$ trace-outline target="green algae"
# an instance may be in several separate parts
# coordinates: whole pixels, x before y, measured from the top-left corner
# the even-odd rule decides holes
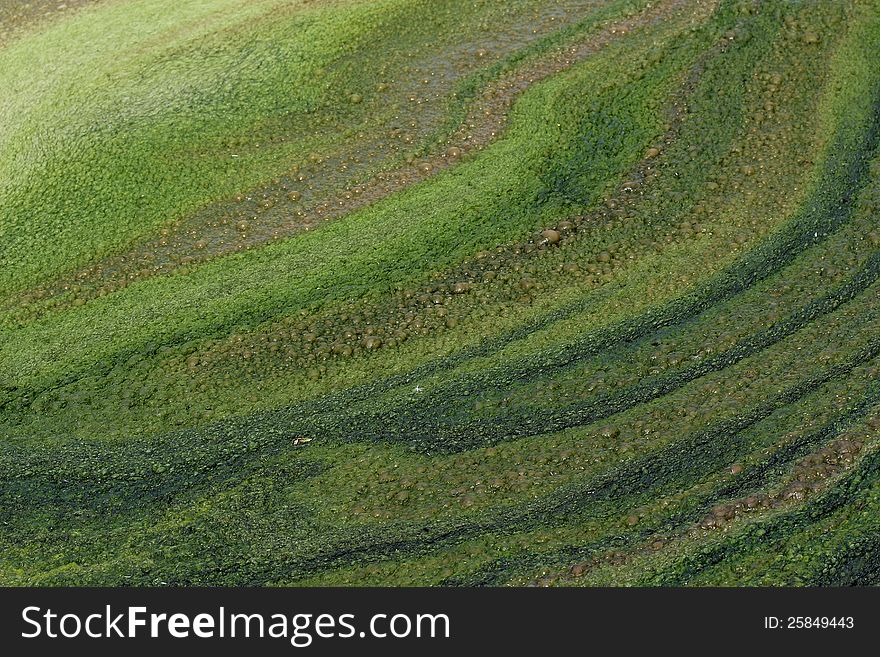
[[[31,290],[4,307],[0,351],[0,581],[9,584],[619,585],[876,584],[877,437],[880,424],[878,158],[880,80],[870,54],[880,40],[877,3],[790,4],[661,2],[658,14],[528,88],[510,107],[504,134],[439,173],[304,234],[163,273],[77,304],[53,306]],[[429,141],[442,140],[479,101],[482,89],[555,48],[604,34],[600,27],[648,11],[641,3],[614,3],[597,15],[574,2],[565,27],[466,77]],[[266,181],[297,144],[318,152],[335,146],[293,132],[276,154],[242,161],[238,190]],[[384,121],[367,88],[346,84],[339,124],[377,127]],[[307,10],[330,44],[353,28],[347,2]],[[420,3],[365,3],[370,25],[407,25]],[[435,49],[449,48],[456,24],[451,1],[437,8]],[[271,106],[257,104],[231,123],[256,141]],[[365,32],[354,59],[367,71],[385,45]],[[33,262],[14,276],[63,280],[65,267]],[[199,61],[201,50],[171,49],[162,56],[171,67]],[[111,239],[102,246],[75,240],[86,258],[127,247]],[[11,250],[31,231],[25,221],[0,239]],[[172,217],[164,210],[136,229],[148,236]],[[510,21],[544,5],[534,1],[509,8]],[[168,196],[166,207],[183,216],[195,207]],[[270,43],[284,38],[274,23],[260,34]],[[76,221],[107,222],[82,206]],[[163,147],[146,122],[143,143]],[[209,95],[219,88],[208,75],[200,79]],[[246,44],[251,23],[235,24]],[[276,98],[268,70],[265,99]],[[35,105],[30,121],[53,108]],[[477,2],[470,19],[490,10]],[[103,111],[99,99],[81,114]]]

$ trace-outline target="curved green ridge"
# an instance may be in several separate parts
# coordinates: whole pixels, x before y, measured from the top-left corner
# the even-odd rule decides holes
[[[0,263],[0,582],[11,585],[133,584],[310,585],[836,585],[877,584],[880,420],[880,68],[880,6],[876,2],[778,3],[747,0],[588,3],[383,1],[289,3],[101,3],[35,26],[4,45],[0,81],[13,92],[0,103]],[[298,164],[313,187],[361,183],[308,166],[309,156],[375,157],[375,171],[418,165],[418,158],[459,145],[459,124],[484,111],[508,113],[500,134],[443,169],[311,230],[167,270],[94,296],[81,296],[79,268],[118,255],[213,203],[266,186]],[[415,126],[409,144],[379,154],[371,148],[399,126]],[[504,104],[503,82],[536,70],[549,72]],[[417,97],[427,87],[430,99],[396,103],[382,94]]]
[[[318,3],[234,0],[219,2],[113,2],[84,11],[6,47],[0,84],[9,91],[0,105],[0,177],[0,213],[4,215],[0,293],[8,293],[123,246],[208,202],[250,187],[306,159],[310,152],[335,149],[347,135],[340,128],[377,129],[388,110],[373,105],[372,81],[401,74],[408,49],[423,48],[441,34],[464,36],[474,20],[499,14],[483,2],[471,7],[453,2],[431,2],[433,22],[419,21],[426,3],[406,0],[360,3],[343,0]],[[506,12],[519,19],[536,2],[513,2]],[[359,93],[368,101],[354,106],[346,99]],[[391,60],[374,54],[395,52]]]

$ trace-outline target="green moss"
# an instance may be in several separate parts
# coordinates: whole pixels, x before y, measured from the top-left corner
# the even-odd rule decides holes
[[[880,44],[877,3],[702,3],[697,11],[666,2],[474,2],[267,2],[102,4],[20,27],[4,42],[0,123],[0,260],[0,582],[7,584],[310,584],[785,585],[877,583],[877,443],[880,426],[880,281],[880,79],[870,56]],[[362,207],[302,232],[291,228],[270,243],[241,240],[239,253],[222,255],[199,231],[213,228],[247,233],[267,216],[231,200],[236,194],[265,200],[280,217],[297,171],[301,190],[328,200],[373,176],[402,176]],[[184,231],[207,256],[173,259],[141,276],[137,259],[165,229]],[[487,113],[499,132],[470,148],[460,125]],[[416,157],[435,163],[415,181]]]

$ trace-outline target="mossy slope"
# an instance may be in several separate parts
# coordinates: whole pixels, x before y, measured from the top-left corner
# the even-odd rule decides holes
[[[0,82],[15,92],[0,103],[0,259],[0,547],[0,581],[10,584],[865,584],[878,582],[877,516],[880,509],[880,220],[880,6],[876,3],[685,2],[416,2],[229,2],[102,3],[27,28],[4,45]],[[198,250],[145,271],[134,262],[178,229]],[[370,203],[325,222],[306,196],[374,194]],[[201,235],[229,229],[231,249]],[[367,180],[393,181],[373,194]],[[260,225],[279,233],[260,242]]]

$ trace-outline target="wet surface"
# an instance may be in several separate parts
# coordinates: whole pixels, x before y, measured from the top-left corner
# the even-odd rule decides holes
[[[1,581],[37,584],[634,585],[872,583],[878,559],[880,448],[880,243],[879,78],[859,57],[880,39],[880,23],[858,4],[779,4],[740,0],[729,3],[659,3],[642,13],[625,13],[549,51],[494,69],[509,50],[556,29],[518,19],[506,31],[488,23],[490,38],[446,43],[448,58],[424,51],[371,90],[341,96],[350,107],[376,107],[380,128],[354,128],[340,145],[303,154],[299,167],[256,191],[210,206],[125,256],[20,300],[22,327],[2,327],[16,348],[5,347],[0,389]],[[529,199],[500,199],[452,257],[402,247],[344,277],[316,276],[305,294],[281,270],[278,280],[225,279],[253,285],[246,302],[210,303],[176,279],[196,307],[163,315],[168,297],[149,298],[150,285],[123,291],[125,283],[251,248],[239,261],[259,262],[263,246],[309,230],[316,245],[325,221],[339,222],[324,234],[346,228],[344,215],[476,157],[504,135],[516,98],[539,79],[564,96],[538,100],[534,126],[570,118],[563,157],[552,159],[529,189],[577,199],[580,172],[598,169],[589,203],[547,207]],[[268,121],[254,136],[218,146],[221,152],[251,158],[266,140],[341,127],[329,114],[299,131]],[[446,247],[461,236],[453,230],[391,218],[383,225],[392,239],[425,228]],[[140,316],[118,320],[128,298],[149,306],[161,318],[142,330]],[[544,4],[542,16],[571,24],[577,3]],[[586,90],[601,89],[584,112],[556,112]],[[521,209],[515,229],[477,233],[489,221],[502,223]],[[88,301],[111,292],[102,318]],[[352,251],[372,256],[375,242],[352,243]],[[625,159],[590,158],[603,148]],[[220,316],[200,324],[202,311]]]
[[[97,4],[100,0],[0,0],[0,44],[15,38],[21,34],[23,30],[56,18],[68,15],[75,10]]]
[[[411,53],[413,63],[398,77],[377,83],[376,95],[370,102],[397,108],[381,136],[355,132],[339,153],[310,153],[305,163],[261,188],[208,207],[163,229],[159,237],[139,245],[127,253],[111,257],[52,284],[25,293],[25,303],[54,299],[53,308],[79,305],[144,278],[173,272],[226,254],[240,252],[305,231],[314,230],[324,222],[336,219],[441,172],[488,145],[503,133],[511,105],[529,86],[564,70],[633,31],[666,19],[687,4],[677,0],[653,4],[641,13],[625,19],[611,21],[564,46],[521,64],[493,79],[468,103],[467,117],[453,133],[443,136],[441,128],[454,89],[462,79],[499,61],[533,41],[573,25],[595,6],[596,2],[560,2],[511,27],[508,33],[491,32],[484,38],[455,45],[442,53]],[[260,148],[258,144],[229,148],[228,157],[241,157],[241,147]],[[708,12],[714,3],[700,3],[700,11]],[[439,143],[428,143],[430,136],[440,134]],[[357,104],[365,101],[358,95],[348,100]],[[283,133],[268,140],[285,140]],[[388,171],[373,172],[390,165]],[[402,167],[393,165],[403,158]]]

